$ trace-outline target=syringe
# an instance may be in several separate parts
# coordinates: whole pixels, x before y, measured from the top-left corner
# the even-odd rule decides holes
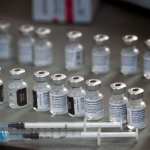
[[[95,128],[122,128],[122,123],[116,122],[112,123],[114,122],[89,122],[83,121],[85,122],[20,122],[4,124],[2,123],[0,124],[0,128],[8,128],[25,129],[59,129],[57,128],[62,129],[74,129]]]
[[[61,138],[68,139],[86,139],[88,138],[93,139],[97,139],[98,143],[99,146],[102,138],[134,138],[138,139],[138,128],[136,131],[128,132],[101,132],[101,130],[96,131],[92,132],[76,131],[57,131],[45,132],[27,133],[11,133],[7,131],[0,131],[0,142],[4,142],[16,140],[21,140],[19,141],[26,139],[36,139],[34,140],[43,139],[63,139]]]

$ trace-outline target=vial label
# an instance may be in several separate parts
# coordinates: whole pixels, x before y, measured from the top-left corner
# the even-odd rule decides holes
[[[143,109],[135,109],[133,110],[129,108],[127,110],[128,115],[127,120],[128,118],[128,124],[129,126],[133,126],[133,127],[141,129],[145,127],[145,121],[144,123],[145,117],[145,110]]]
[[[8,92],[9,102],[9,106],[12,108],[16,108],[17,103],[16,105],[17,101],[16,92],[16,90],[8,87]]]
[[[75,114],[74,101],[73,97],[67,97],[68,107],[68,113],[69,113],[73,115]]]
[[[125,123],[127,122],[127,108],[126,104],[115,104],[109,103],[109,116],[110,114],[109,118],[110,116],[110,121],[116,122],[120,122]]]
[[[127,55],[122,55],[122,72],[127,73],[133,73],[137,71],[137,67],[138,61],[137,55],[130,55],[132,56],[129,55],[125,56]]]
[[[101,55],[97,53],[93,53],[93,64],[92,68],[93,72],[108,72],[109,70],[109,63],[110,65],[109,55],[102,55],[104,54]]]
[[[32,43],[28,42],[29,43],[25,43],[21,42],[23,43],[19,43],[19,61],[25,63],[31,63],[32,61]]]
[[[23,106],[27,104],[27,92],[26,88],[21,89],[17,90],[16,95],[17,93],[17,102],[18,106]]]
[[[94,118],[94,119],[97,118],[99,119],[104,117],[104,104],[102,99],[94,101],[92,101],[88,99],[86,99],[85,102],[86,116],[91,119]]]
[[[66,54],[66,68],[71,68],[76,69],[80,68],[83,63],[83,52],[81,51],[75,51],[77,52],[71,51],[67,51]]]
[[[146,70],[150,71],[150,58],[148,59],[145,58],[144,61],[144,68],[145,72]]]
[[[60,113],[64,114],[62,113],[67,113],[67,95],[58,95],[50,94],[50,105],[51,109],[50,109],[52,113],[57,113],[55,114],[59,113],[62,114]]]
[[[3,102],[4,98],[3,97],[3,85],[1,85],[0,88],[0,102]]]
[[[33,97],[33,107],[37,109],[38,108],[37,101],[37,95],[36,91],[32,91]]]
[[[150,56],[148,54],[148,57],[145,53],[144,58],[144,76],[146,79],[150,79]]]
[[[76,115],[83,116],[84,114],[84,109],[85,111],[84,104],[85,106],[85,101],[84,97],[73,97],[75,98],[71,97],[67,97],[68,103],[68,113],[73,114],[71,115]]]
[[[41,92],[33,91],[33,107],[35,107],[37,109],[44,111],[48,111],[49,109],[49,92]]]
[[[35,65],[38,66],[43,66],[52,64],[53,59],[52,56],[52,49],[51,48],[43,47],[45,48],[41,47],[35,47],[34,62]]]
[[[10,53],[11,49],[10,46],[10,42],[9,38],[7,39],[8,38],[4,38],[0,39],[0,58],[5,59],[5,58],[9,58],[10,57]]]

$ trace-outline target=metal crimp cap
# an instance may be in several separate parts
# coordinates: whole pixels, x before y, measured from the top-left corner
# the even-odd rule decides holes
[[[48,78],[50,74],[48,71],[44,70],[38,70],[40,71],[36,71],[34,74],[34,79],[38,81],[44,81],[48,80]]]
[[[80,38],[81,36],[82,38],[82,33],[79,31],[71,31],[67,33],[67,37],[72,41],[73,41]]]
[[[35,32],[38,37],[43,38],[48,36],[51,32],[52,31],[48,28],[44,27],[40,27],[36,29]]]
[[[14,68],[10,70],[10,72],[11,76],[15,79],[19,79],[22,78],[26,71],[24,70],[26,69],[20,68]]]
[[[90,79],[86,81],[86,85],[88,90],[96,90],[100,87],[101,83],[102,82],[98,79]]]
[[[61,84],[66,80],[67,76],[64,74],[59,73],[51,75],[51,78],[55,85],[56,84]]]
[[[4,30],[4,31],[10,28],[11,24],[12,23],[6,22],[0,22],[0,30]]]
[[[150,47],[150,39],[147,39],[145,42],[146,45],[149,49]]]
[[[124,37],[122,38],[125,44],[130,45],[138,40],[138,36],[134,35],[124,35],[126,36],[122,36]]]
[[[109,40],[109,36],[105,34],[97,34],[94,36],[94,41],[95,39],[96,43],[100,44],[104,42]]]
[[[128,95],[129,99],[133,100],[137,100],[143,98],[144,94],[144,89],[137,87],[133,87],[135,88],[130,88],[128,91]]]
[[[19,29],[19,31],[23,34],[27,35],[33,32],[34,30],[34,26],[33,25],[25,24],[26,25],[21,25]]]
[[[114,94],[122,94],[126,92],[127,86],[125,83],[121,82],[114,82],[116,83],[112,83],[110,86]]]
[[[69,83],[71,87],[80,87],[84,81],[84,77],[80,76],[76,75],[78,76],[73,76],[69,78]]]

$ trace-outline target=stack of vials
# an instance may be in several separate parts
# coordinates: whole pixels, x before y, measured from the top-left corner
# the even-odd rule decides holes
[[[73,123],[65,122],[40,122],[34,123],[26,122],[18,123],[0,124],[1,129],[5,127],[25,130],[30,128],[35,129],[43,128],[54,129],[52,128],[63,129],[63,131],[28,133],[13,133],[6,131],[0,131],[0,142],[4,142],[8,140],[36,139],[45,138],[86,138],[97,138],[98,144],[100,144],[100,138],[119,137],[133,137],[138,138],[138,130],[145,128],[145,109],[146,105],[143,99],[144,95],[144,89],[137,87],[128,88],[126,84],[120,81],[110,84],[111,95],[109,98],[107,107],[104,107],[105,95],[99,91],[102,83],[99,79],[95,78],[87,79],[83,76],[79,75],[73,75],[70,77],[62,73],[58,73],[52,74],[44,68],[53,66],[53,64],[55,59],[53,53],[54,47],[49,38],[51,31],[48,27],[40,27],[36,28],[31,25],[21,25],[19,28],[19,37],[15,42],[17,49],[17,59],[19,63],[27,66],[30,65],[34,66],[38,71],[34,72],[32,77],[34,84],[30,88],[28,82],[24,78],[26,73],[26,69],[18,67],[9,70],[11,82],[5,83],[1,78],[0,83],[0,105],[5,102],[4,92],[4,87],[6,87],[8,104],[11,109],[21,109],[27,107],[32,104],[33,110],[39,112],[45,112],[49,113],[51,117],[68,114],[68,116],[76,118],[83,118],[83,122],[77,122]],[[84,61],[85,54],[84,49],[86,48],[81,44],[80,39],[83,34],[79,31],[71,31],[67,33],[68,41],[64,47],[64,58],[66,74],[73,71],[74,73],[84,70],[85,64],[85,59]],[[111,64],[111,50],[105,43],[109,40],[109,36],[105,34],[96,34],[94,37],[95,44],[91,51],[91,72],[96,75],[107,75],[112,69]],[[138,48],[136,48],[135,43],[139,38],[135,35],[125,35],[122,39],[125,45],[120,54],[120,71],[123,76],[131,75],[135,75],[140,72],[139,65],[139,60],[140,52]],[[13,47],[14,43],[13,36],[10,32],[11,23],[6,22],[0,22],[0,60],[12,60],[13,56]],[[150,79],[150,38],[145,41],[148,50],[144,53],[143,60],[143,75],[146,79]],[[119,126],[124,131],[114,132],[102,132],[100,128],[118,128]],[[67,128],[76,129],[83,129],[83,131],[65,131]],[[109,122],[104,122],[103,120],[106,116],[108,111]],[[88,128],[97,129],[92,132],[87,131]],[[32,94],[32,98],[29,98],[30,91]],[[126,133],[123,129],[129,129]],[[3,70],[0,71],[3,75]]]
[[[18,63],[26,65],[32,65],[36,67],[45,67],[49,66],[49,67],[53,65],[55,59],[53,54],[54,50],[54,46],[50,39],[51,35],[51,29],[42,26],[37,28],[32,25],[22,25],[15,31],[19,33],[19,37],[16,41],[15,39],[10,31],[11,27],[11,24],[7,22],[0,22],[0,45],[1,49],[0,54],[0,59],[8,61],[8,60],[12,60],[15,47],[17,47],[17,55],[15,56],[18,61]],[[120,72],[124,75],[133,75],[137,74],[141,72],[146,79],[150,79],[150,39],[145,40],[146,49],[143,57],[143,67],[141,70],[139,64],[140,50],[136,47],[136,43],[138,40],[138,36],[134,35],[126,35],[122,37],[124,45],[120,53],[120,60],[118,60],[118,64],[120,64]],[[64,49],[65,66],[63,67],[68,71],[79,71],[84,69],[86,63],[84,58],[86,54],[84,50],[86,47],[81,43],[80,38],[82,37],[82,33],[79,31],[69,31],[67,34],[68,41],[60,50]],[[91,71],[95,74],[106,74],[112,71],[111,60],[111,49],[105,43],[109,40],[109,36],[105,34],[97,34],[93,37],[95,44],[91,50]]]
[[[53,115],[51,116],[67,114],[72,117],[82,117],[88,120],[99,120],[105,118],[105,111],[104,104],[105,96],[99,90],[102,82],[98,79],[89,79],[85,81],[86,89],[83,88],[84,82],[84,77],[77,75],[68,78],[65,74],[58,73],[50,75],[49,71],[43,70],[34,72],[33,79],[35,82],[32,88],[32,94],[33,110],[40,112],[49,112]],[[127,90],[127,85],[121,82],[111,83],[110,87],[112,91],[112,95],[109,100],[109,104],[108,108],[106,108],[109,112],[109,120],[112,122],[120,122],[125,125],[127,125],[129,129],[134,129],[136,128],[141,129],[145,127],[144,118],[145,120],[145,103],[143,100],[144,90],[138,87],[134,87]],[[20,109],[29,106],[29,89],[28,84],[23,77],[26,73],[25,69],[21,68],[14,68],[10,70],[11,80],[8,84],[8,91],[7,89],[9,107],[13,109]],[[1,104],[3,101],[3,82],[1,79]],[[69,86],[70,87],[65,87],[67,81]]]

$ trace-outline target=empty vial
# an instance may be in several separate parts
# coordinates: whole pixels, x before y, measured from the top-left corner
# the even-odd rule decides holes
[[[121,72],[122,74],[127,75],[136,74],[138,71],[138,60],[139,50],[135,47],[134,43],[138,40],[138,37],[135,35],[125,35],[123,38],[123,40],[126,45],[126,47],[122,49],[121,54]]]
[[[53,61],[53,47],[51,42],[49,41],[48,36],[50,35],[51,31],[49,28],[43,27],[39,27],[35,32],[37,36],[37,37],[34,43],[33,50],[33,62],[35,66],[39,67],[51,65]]]
[[[12,80],[11,81],[8,85],[8,98],[9,106],[14,109],[22,108],[27,106],[27,83],[24,81],[23,76],[25,73],[25,69],[21,68],[13,68],[10,72]]]
[[[57,115],[66,114],[68,112],[67,101],[67,97],[68,91],[66,87],[65,88],[64,83],[66,79],[66,75],[62,74],[55,74],[51,75],[51,78],[53,83],[52,88],[50,92],[50,111],[52,115]]]
[[[78,31],[71,31],[67,34],[68,40],[69,38],[69,43],[66,45],[65,50],[65,68],[70,71],[79,70],[82,68],[84,62],[83,61],[83,47],[79,41],[79,37],[80,39],[82,35],[82,33]]]
[[[85,100],[85,117],[89,120],[98,120],[104,118],[104,104],[103,95],[98,91],[100,90],[98,90],[101,84],[101,81],[97,79],[89,79],[91,80],[87,80],[86,83],[87,88]]]
[[[12,37],[9,31],[10,31],[10,26],[12,25],[8,22],[0,22],[0,59],[10,59],[12,55]]]
[[[133,129],[137,128],[141,129],[145,127],[145,109],[146,105],[144,101],[143,100],[144,90],[141,88],[136,87],[132,88],[128,90],[129,100],[127,107],[127,114],[128,128],[132,130]]]
[[[18,59],[20,63],[29,64],[33,63],[32,62],[32,58],[33,44],[34,41],[33,36],[34,27],[31,25],[21,25],[19,29],[19,30],[21,34],[17,42],[18,50]]]
[[[98,34],[94,36],[94,41],[95,39],[96,44],[93,49],[92,52],[92,72],[96,74],[101,74],[108,73],[110,69],[110,50],[106,45],[105,47],[104,42],[108,41],[109,40],[109,36],[104,34]]]
[[[68,114],[73,117],[83,117],[85,114],[85,91],[82,87],[83,81],[84,83],[84,78],[81,76],[73,76],[69,78],[70,90],[69,88],[68,97]]]
[[[45,111],[49,111],[50,107],[49,105],[50,101],[50,93],[51,87],[49,83],[48,84],[48,79],[49,75],[50,75],[48,71],[41,70],[34,73],[34,78],[36,82],[35,83],[32,91],[33,93],[33,108],[34,110],[43,112]]]
[[[119,82],[115,82],[117,83],[112,83],[110,87],[111,87],[112,91],[112,95],[109,100],[109,120],[112,122],[121,122],[122,124],[126,124],[127,122],[127,103],[128,101],[126,95],[125,97],[126,89],[127,87],[125,83]]]
[[[146,47],[147,45],[147,50],[144,54],[144,68],[143,73],[144,71],[144,77],[149,80],[150,78],[150,39],[148,39],[145,41]]]

